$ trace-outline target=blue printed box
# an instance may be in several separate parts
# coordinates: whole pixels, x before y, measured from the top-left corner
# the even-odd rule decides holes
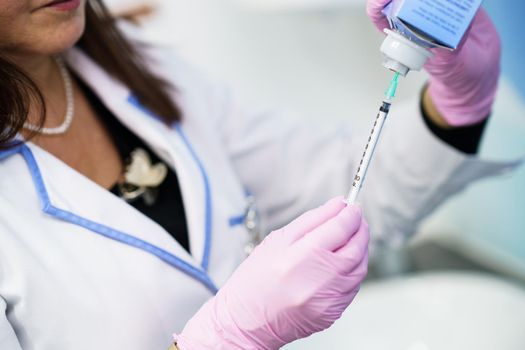
[[[481,4],[483,0],[394,0],[385,8],[384,12],[391,22],[394,28],[399,29],[406,35],[407,31],[421,39],[452,49],[456,49],[468,28]]]

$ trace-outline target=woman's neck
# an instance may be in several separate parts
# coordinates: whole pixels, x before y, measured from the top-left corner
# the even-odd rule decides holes
[[[47,87],[49,83],[54,80],[56,73],[56,69],[53,58],[52,56],[48,55],[20,54],[7,54],[7,58],[25,72],[40,88]]]
[[[36,84],[43,96],[46,104],[46,110],[53,113],[47,113],[46,117],[45,126],[60,124],[63,118],[66,105],[64,86],[57,64],[52,56],[18,55],[20,56],[10,56],[10,59]],[[36,110],[35,106],[31,106],[28,119],[29,123],[38,123],[40,111]]]

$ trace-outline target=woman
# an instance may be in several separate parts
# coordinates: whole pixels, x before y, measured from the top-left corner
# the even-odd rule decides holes
[[[363,144],[342,129],[337,133],[312,132],[277,116],[245,112],[224,88],[207,82],[171,53],[122,36],[100,1],[2,0],[0,4],[0,250],[0,349],[155,349],[167,347],[174,331],[179,349],[273,349],[331,326],[353,299],[366,272],[368,252],[368,227],[359,209],[336,198],[272,232],[243,263],[245,256],[257,242],[257,217],[252,203],[254,198],[270,229],[283,226],[304,210],[347,190]],[[499,38],[483,10],[478,15],[461,52],[453,54],[438,52],[427,68],[432,77],[421,98],[395,111],[362,195],[363,207],[375,228],[375,242],[395,242],[412,233],[417,223],[443,200],[473,180],[502,170],[500,166],[483,162],[473,157],[496,90],[499,60]],[[388,1],[369,1],[370,14],[379,27],[386,25],[380,11]],[[464,65],[476,56],[477,66]]]

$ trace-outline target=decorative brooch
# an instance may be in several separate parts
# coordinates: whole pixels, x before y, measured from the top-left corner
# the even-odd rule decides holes
[[[158,187],[166,178],[168,171],[167,166],[163,163],[152,164],[149,154],[143,148],[137,148],[131,153],[129,162],[125,169],[124,182],[119,183],[119,189],[122,198],[128,202],[132,202],[141,197],[142,197],[145,203],[150,206],[154,204],[158,196]]]

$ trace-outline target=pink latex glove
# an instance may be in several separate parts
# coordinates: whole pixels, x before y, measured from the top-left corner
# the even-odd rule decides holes
[[[451,52],[442,48],[431,49],[435,56],[426,63],[425,68],[431,77],[429,84],[429,93],[437,109],[450,126],[465,126],[475,124],[489,116],[495,98],[500,72],[501,44],[499,36],[492,22],[484,9],[480,9],[474,19],[458,50]],[[367,0],[367,13],[378,29],[382,30],[390,26],[381,11],[392,0]]]
[[[181,334],[174,336],[179,348],[183,350],[226,349],[230,350],[241,349],[277,349],[288,343],[325,329],[338,319],[354,298],[367,271],[369,233],[367,223],[363,220],[360,208],[347,205],[340,196],[313,210],[309,211],[285,227],[270,234],[238,268],[214,298],[209,300],[186,325]]]

